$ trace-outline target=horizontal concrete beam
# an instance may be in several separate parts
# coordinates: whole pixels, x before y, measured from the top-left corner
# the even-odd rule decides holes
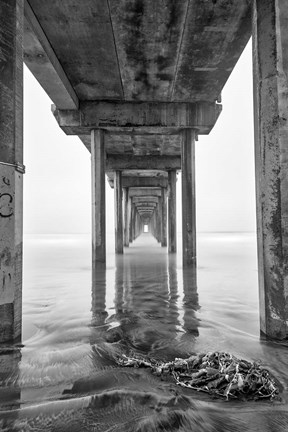
[[[194,103],[172,102],[124,102],[102,101],[81,101],[79,110],[64,110],[54,106],[52,110],[59,125],[68,135],[76,135],[87,134],[93,129],[99,128],[109,130],[117,129],[130,131],[133,128],[143,128],[154,133],[157,128],[167,128],[177,131],[187,128],[197,129],[199,134],[208,134],[213,127],[221,111],[222,106],[213,102],[198,102]]]
[[[135,197],[135,196],[139,197],[148,196],[160,197],[161,195],[161,189],[159,188],[137,188],[131,187],[133,188],[129,188],[129,196],[131,197]]]
[[[155,208],[157,207],[157,203],[152,202],[148,202],[144,201],[142,202],[140,202],[134,203],[137,208],[144,207],[151,207]]]
[[[142,202],[156,203],[157,205],[159,201],[159,198],[156,196],[134,196],[132,199],[132,203],[134,204]]]
[[[148,210],[137,210],[140,215],[145,214],[153,214],[154,210],[152,209],[153,210],[146,209]]]
[[[63,109],[78,109],[79,105],[79,100],[58,59],[34,13],[28,1],[24,1],[24,13],[25,17],[24,26],[25,28],[23,41],[24,59],[26,65],[58,108]]]
[[[168,185],[168,180],[167,178],[147,177],[123,177],[122,175],[122,188],[129,187],[165,187],[165,189]],[[114,181],[110,182],[111,187],[114,187]]]
[[[155,209],[155,207],[148,207],[144,206],[146,207],[136,207],[138,211],[138,212],[149,211],[154,211]]]
[[[122,155],[107,155],[106,160],[106,171],[113,170],[141,169],[142,170],[168,170],[181,169],[181,156],[144,156]]]

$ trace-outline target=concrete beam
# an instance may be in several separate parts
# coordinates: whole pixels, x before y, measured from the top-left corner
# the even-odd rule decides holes
[[[222,106],[213,102],[199,102],[193,103],[171,102],[131,102],[85,101],[80,103],[80,110],[62,110],[52,106],[52,110],[59,125],[67,135],[77,135],[86,134],[93,129],[98,128],[109,130],[131,130],[131,128],[143,128],[154,133],[158,129],[167,128],[176,131],[180,131],[181,129],[192,128],[197,130],[199,134],[208,134],[213,127],[221,111]]]
[[[134,203],[134,204],[137,208],[142,207],[151,207],[155,208],[157,205],[156,203],[152,202],[137,202],[139,203]]]
[[[154,203],[158,204],[159,200],[160,199],[156,196],[136,196],[132,198],[132,203],[135,204],[136,204],[140,202],[145,202]]]
[[[165,189],[168,185],[168,180],[167,178],[147,177],[123,177],[122,175],[122,187],[124,188],[137,187],[165,187]],[[110,184],[113,189],[114,186],[114,182],[109,181]]]
[[[155,209],[155,207],[148,206],[142,207],[136,206],[137,210],[139,213],[145,211],[152,211],[152,213]]]
[[[46,92],[57,107],[61,109],[78,109],[79,105],[79,100],[58,59],[34,13],[28,1],[24,1],[25,24],[25,28],[23,44],[24,50],[24,61],[27,66]]]
[[[152,196],[157,197],[161,197],[161,188],[129,188],[129,196],[134,197]]]
[[[106,166],[106,171],[117,170],[130,170],[128,169],[137,170],[146,170],[144,169],[151,170],[164,170],[181,169],[181,156],[145,156],[123,155],[107,155]]]

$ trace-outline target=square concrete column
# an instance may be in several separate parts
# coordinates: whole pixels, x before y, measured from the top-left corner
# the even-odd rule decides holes
[[[183,255],[183,267],[196,267],[196,223],[195,200],[195,131],[192,129],[186,129],[181,132],[182,136],[182,149],[181,156],[182,178],[182,233]]]
[[[130,228],[131,210],[131,197],[129,197],[129,188],[124,188],[124,245],[125,247],[129,247],[129,236]]]
[[[123,200],[122,191],[122,175],[121,171],[114,171],[114,195],[115,217],[115,254],[123,254],[123,209],[122,204]]]
[[[129,242],[132,243],[134,241],[135,237],[135,210],[135,206],[132,202],[131,209],[130,225],[129,234]]]
[[[168,247],[169,253],[175,253],[177,250],[177,233],[176,212],[177,214],[176,207],[176,170],[168,171],[169,198],[168,199]]]
[[[167,198],[166,189],[163,187],[161,189],[162,212],[161,210],[162,216],[162,222],[161,226],[162,230],[161,241],[161,246],[163,247],[167,247]]]
[[[106,263],[106,222],[105,199],[105,155],[104,130],[92,130],[91,135],[91,151],[92,173],[92,258],[93,270],[97,263]]]
[[[288,4],[286,0],[253,0],[253,57],[255,149],[257,217],[258,262],[260,305],[260,323],[261,331],[272,338],[283,339],[288,336],[288,191],[288,23]]]
[[[23,217],[23,175],[24,171],[23,160],[23,51],[22,47],[23,41],[23,8],[24,2],[20,0],[0,1],[0,129],[0,343],[21,338],[22,324],[22,257]]]

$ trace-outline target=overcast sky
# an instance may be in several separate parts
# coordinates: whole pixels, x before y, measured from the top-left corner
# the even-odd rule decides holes
[[[24,233],[89,233],[91,229],[91,219],[90,154],[77,137],[66,136],[58,126],[51,112],[51,101],[25,66],[24,75],[24,162],[26,166],[26,173],[24,177]],[[224,89],[222,95],[223,110],[212,132],[207,136],[200,136],[196,145],[197,230],[201,232],[214,231],[254,231],[256,223],[255,204],[252,79],[251,41],[246,48]],[[113,207],[113,191],[106,182],[107,206],[107,229],[111,234],[114,230]],[[179,178],[177,189],[178,197],[178,230],[181,231],[181,182]]]

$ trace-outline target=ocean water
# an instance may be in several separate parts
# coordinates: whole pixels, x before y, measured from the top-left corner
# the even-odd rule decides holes
[[[288,344],[268,341],[259,336],[256,242],[255,234],[232,233],[198,234],[198,266],[197,275],[182,269],[181,254],[169,256],[150,234],[143,234],[120,256],[114,257],[112,238],[108,238],[107,267],[98,269],[95,280],[91,281],[91,250],[89,237],[78,235],[33,236],[25,238],[24,261],[23,317],[23,346],[0,346],[0,431],[64,432],[85,431],[134,432],[147,431],[276,432],[288,431]],[[209,395],[177,386],[173,381],[155,376],[147,369],[124,368],[117,365],[116,356],[131,351],[166,361],[200,352],[226,351],[250,361],[259,361],[273,373],[280,387],[280,399],[275,401],[240,402],[210,399]]]

